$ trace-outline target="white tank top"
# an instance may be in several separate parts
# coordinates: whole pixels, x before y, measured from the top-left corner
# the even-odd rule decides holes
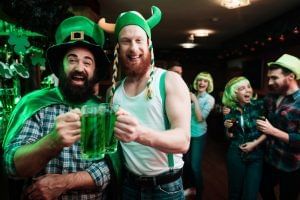
[[[165,126],[164,117],[164,111],[162,103],[162,98],[159,90],[160,78],[162,74],[165,70],[159,68],[155,68],[153,79],[153,82],[151,83],[151,87],[153,91],[153,95],[152,99],[148,100],[146,98],[146,87],[142,92],[137,95],[132,97],[127,95],[124,89],[124,79],[120,85],[117,89],[113,98],[113,102],[120,105],[120,107],[130,113],[138,119],[141,125],[155,130],[160,131],[166,130]],[[167,154],[163,152],[148,146],[142,145],[136,142],[132,142],[126,143],[121,142],[122,147],[125,160],[125,165],[129,170],[138,175],[142,175],[153,176],[165,172],[169,170]],[[178,169],[182,168],[184,163],[182,159],[182,154],[174,154],[174,169]]]

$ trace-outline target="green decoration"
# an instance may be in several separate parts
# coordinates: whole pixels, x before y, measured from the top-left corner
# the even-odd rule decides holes
[[[13,46],[14,46],[14,52],[19,55],[24,55],[26,53],[26,49],[30,46],[30,44],[28,40],[28,37],[26,36],[18,35],[15,33],[11,33],[10,32],[9,37],[8,43]]]
[[[41,55],[43,54],[34,54],[31,58],[31,62],[33,66],[39,65],[41,66],[45,66],[45,58]]]

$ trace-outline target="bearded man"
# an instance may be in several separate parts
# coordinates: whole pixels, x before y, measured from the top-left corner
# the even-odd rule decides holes
[[[153,15],[146,21],[139,12],[134,11],[130,11],[120,14],[115,25],[106,23],[104,19],[100,19],[98,24],[106,31],[115,33],[115,37],[118,42],[115,49],[114,71],[119,63],[126,77],[120,83],[117,87],[113,86],[110,95],[110,100],[119,105],[123,110],[119,110],[115,129],[115,135],[121,142],[124,158],[125,177],[122,194],[124,199],[132,200],[133,199],[184,199],[183,189],[181,175],[183,165],[182,154],[188,150],[190,139],[190,124],[191,108],[189,92],[188,88],[181,77],[174,72],[164,70],[154,66],[154,59],[153,48],[151,38],[151,28],[158,24],[161,18],[161,11],[153,5],[152,10]]]
[[[299,186],[300,182],[300,93],[299,86],[297,82],[300,78],[300,62],[299,58],[288,54],[284,54],[274,62],[267,63],[269,67],[268,72],[268,84],[271,94],[265,97],[266,120],[257,120],[257,128],[263,133],[267,135],[265,161],[261,186],[261,194],[264,200],[271,200],[276,199],[274,191],[274,187],[279,184],[280,199],[283,200],[287,199],[292,200],[297,200],[300,192]]]
[[[106,189],[110,182],[114,171],[105,159],[94,161],[86,160],[81,157],[79,141],[81,129],[80,116],[81,118],[80,106],[88,104],[99,104],[98,100],[94,95],[94,86],[103,76],[109,63],[102,49],[104,42],[104,32],[99,26],[86,17],[76,16],[64,20],[59,26],[55,34],[56,44],[47,50],[47,57],[51,71],[59,78],[59,88],[45,89],[33,92],[23,98],[12,113],[3,145],[5,167],[8,174],[13,177],[27,179],[28,181],[23,193],[24,199],[106,199]]]

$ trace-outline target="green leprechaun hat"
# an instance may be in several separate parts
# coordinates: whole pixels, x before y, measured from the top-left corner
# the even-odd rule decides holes
[[[62,63],[63,57],[68,50],[73,47],[84,47],[89,49],[94,55],[99,78],[104,76],[105,73],[107,73],[109,65],[109,61],[105,54],[103,50],[103,46],[105,41],[104,32],[96,23],[87,18],[83,16],[75,16],[68,18],[61,22],[56,31],[55,38],[56,44],[48,48],[46,56],[51,70],[58,78],[59,76],[59,68],[62,67]]]

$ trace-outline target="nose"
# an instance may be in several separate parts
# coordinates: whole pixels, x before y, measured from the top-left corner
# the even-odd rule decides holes
[[[86,67],[83,61],[84,60],[79,59],[75,68],[77,71],[84,71],[85,67]]]
[[[268,85],[272,85],[273,83],[273,81],[274,80],[270,79],[269,78]]]
[[[136,42],[134,41],[132,41],[130,47],[131,52],[132,51],[136,51],[138,48],[138,46]]]

